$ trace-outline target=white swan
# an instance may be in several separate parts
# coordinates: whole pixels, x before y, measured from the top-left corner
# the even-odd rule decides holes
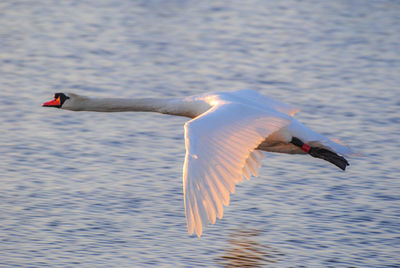
[[[195,231],[197,236],[201,236],[203,226],[209,223],[215,223],[217,217],[221,219],[223,215],[223,206],[229,205],[230,193],[234,193],[236,183],[241,182],[245,178],[250,179],[251,174],[257,177],[257,171],[260,166],[263,155],[259,150],[295,154],[306,154],[329,161],[344,170],[348,164],[344,156],[352,153],[349,148],[334,142],[308,128],[292,117],[298,110],[289,105],[273,100],[250,89],[226,93],[216,93],[173,99],[158,99],[148,98],[135,100],[119,98],[94,98],[81,96],[70,93],[56,93],[53,100],[42,105],[46,107],[55,107],[75,111],[122,112],[135,111],[156,112],[193,118],[185,124],[185,141],[186,153],[183,170],[183,179],[184,199],[187,227],[190,234]]]

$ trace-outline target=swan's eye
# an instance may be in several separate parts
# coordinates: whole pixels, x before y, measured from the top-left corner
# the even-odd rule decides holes
[[[70,98],[63,93],[55,93],[54,96],[55,99],[60,98],[61,98],[62,101],[66,101],[64,100],[68,99]]]

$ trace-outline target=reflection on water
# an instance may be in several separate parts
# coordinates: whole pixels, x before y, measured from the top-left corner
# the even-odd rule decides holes
[[[228,240],[228,247],[222,255],[217,259],[217,263],[225,267],[264,267],[270,264],[277,263],[284,254],[273,248],[267,245],[264,245],[258,242],[257,241],[257,237],[263,232],[256,229],[237,229],[232,231]]]

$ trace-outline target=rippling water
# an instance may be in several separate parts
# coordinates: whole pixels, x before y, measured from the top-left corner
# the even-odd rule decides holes
[[[194,1],[187,0],[113,1],[17,1],[0,2],[0,266],[59,267],[67,266],[106,267],[172,266],[282,267],[400,267],[400,169],[399,165],[400,101],[400,3],[396,1]],[[258,178],[238,186],[223,219],[208,227],[200,239],[188,235],[185,226],[181,176],[184,153],[183,130],[184,118],[142,113],[76,113],[39,107],[58,90],[96,96],[138,97],[155,96],[183,96],[212,91],[229,91],[250,88],[302,108],[297,118],[317,131],[350,145],[365,156],[350,158],[350,169],[343,172],[328,163],[309,157],[267,154]]]

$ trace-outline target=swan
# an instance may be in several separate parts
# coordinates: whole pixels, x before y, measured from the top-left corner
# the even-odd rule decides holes
[[[100,98],[88,97],[70,93],[56,93],[53,100],[43,103],[43,107],[53,107],[73,111],[118,112],[155,112],[192,118],[184,126],[184,133],[186,153],[183,168],[183,183],[184,201],[187,229],[191,236],[195,231],[198,237],[202,236],[203,227],[210,223],[215,224],[217,216],[220,220],[223,215],[223,206],[229,206],[230,194],[235,192],[235,185],[245,179],[249,180],[252,175],[257,177],[263,155],[262,151],[295,154],[306,154],[328,161],[344,171],[349,164],[344,157],[353,153],[350,148],[333,141],[314,131],[302,124],[293,117],[299,110],[289,105],[270,98],[252,90],[241,90],[233,92],[221,92],[178,98],[163,99],[149,98],[136,99],[116,98]]]

